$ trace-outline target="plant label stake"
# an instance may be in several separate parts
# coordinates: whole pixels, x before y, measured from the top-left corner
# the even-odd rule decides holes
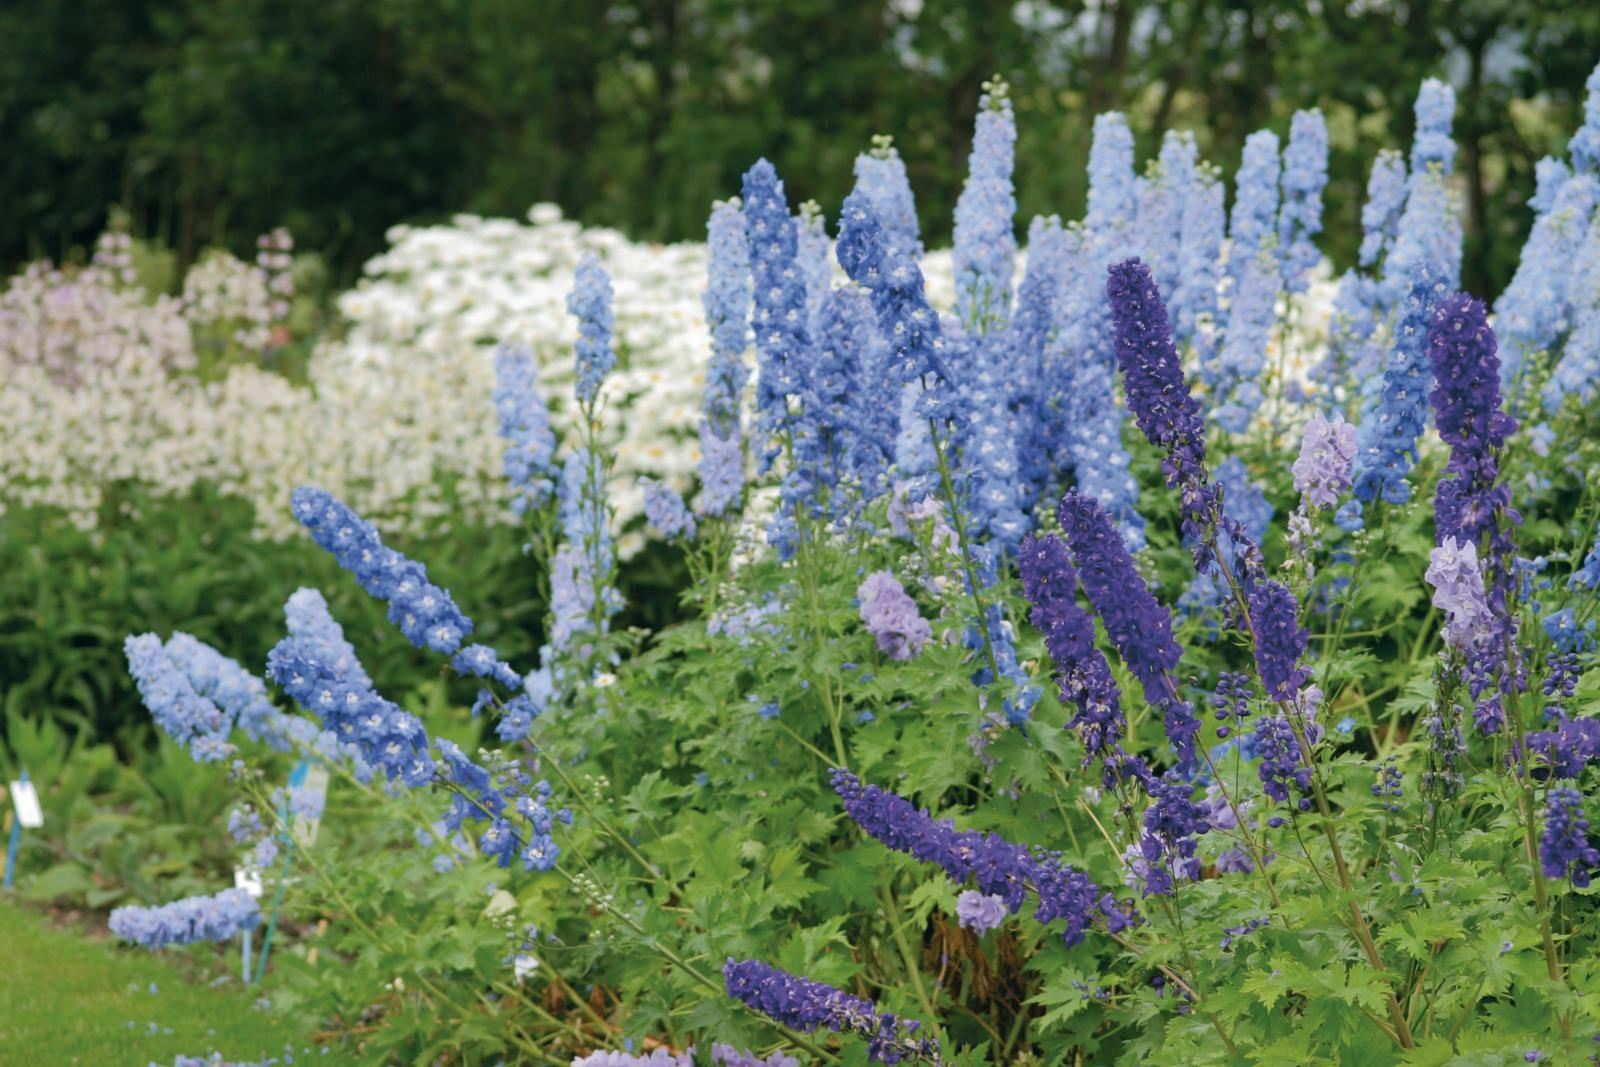
[[[234,867],[234,887],[243,889],[258,901],[263,894],[263,883],[260,871],[253,867]],[[242,979],[245,984],[251,984],[251,955],[252,933],[248,928],[240,931],[242,959]]]
[[[26,770],[21,770],[19,780],[11,781],[9,789],[13,811],[12,823],[8,842],[4,888],[11,889],[14,883],[15,870],[22,828],[38,828],[43,825],[42,812],[35,788]]]
[[[269,919],[256,971],[256,983],[263,979],[286,887],[287,878],[297,834],[291,831],[279,834],[283,845],[283,856],[279,871],[273,906]],[[278,814],[279,825],[289,826],[290,817],[290,797],[305,789],[310,768],[309,761],[301,760],[293,769]],[[327,776],[325,770],[322,774],[321,789],[326,790]],[[317,807],[320,812],[320,800]]]

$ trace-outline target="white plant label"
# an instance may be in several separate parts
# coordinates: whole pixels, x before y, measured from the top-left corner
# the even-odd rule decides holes
[[[257,868],[238,867],[234,868],[234,879],[235,887],[243,889],[254,898],[259,899],[263,896],[263,884],[261,872]]]
[[[41,808],[34,785],[31,781],[12,781],[9,787],[11,799],[20,826],[24,828],[37,828],[42,826],[43,821]]]

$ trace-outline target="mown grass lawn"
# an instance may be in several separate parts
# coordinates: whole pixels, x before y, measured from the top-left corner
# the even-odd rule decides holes
[[[281,1057],[287,1045],[292,1043],[297,1063],[333,1064],[336,1055],[302,1054],[309,1031],[304,1025],[252,1006],[261,993],[232,977],[213,988],[182,957],[117,947],[113,942],[87,939],[77,932],[56,928],[41,914],[0,899],[0,1067],[82,1064],[94,1067],[143,1067],[151,1062],[169,1066],[177,1055],[200,1056],[219,1050],[229,1061]]]

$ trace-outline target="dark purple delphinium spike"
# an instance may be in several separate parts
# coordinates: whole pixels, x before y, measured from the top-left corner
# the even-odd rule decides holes
[[[1275,581],[1257,583],[1248,594],[1250,618],[1255,637],[1257,667],[1268,695],[1277,701],[1292,701],[1311,674],[1299,664],[1307,648],[1308,632],[1298,624],[1297,602],[1287,587]]]
[[[892,849],[940,867],[958,884],[974,879],[980,891],[1001,898],[1010,913],[1020,911],[1030,888],[1040,901],[1033,917],[1043,925],[1060,918],[1067,923],[1062,938],[1069,947],[1080,942],[1097,915],[1105,919],[1108,931],[1118,932],[1135,922],[1110,893],[1102,894],[1090,878],[1061,862],[1058,854],[1011,843],[995,834],[956,830],[952,820],[939,821],[896,794],[863,783],[847,770],[835,769],[830,777],[846,811],[866,833]]]
[[[1471,694],[1478,703],[1473,716],[1483,732],[1495,733],[1504,722],[1503,698],[1513,695],[1523,684],[1521,667],[1515,658],[1515,620],[1510,609],[1515,551],[1512,529],[1522,518],[1511,506],[1510,487],[1499,481],[1498,454],[1518,425],[1514,417],[1502,409],[1497,343],[1482,303],[1459,292],[1438,305],[1427,335],[1427,352],[1436,383],[1430,396],[1440,436],[1452,449],[1445,476],[1437,483],[1435,501],[1436,543],[1453,536],[1460,543],[1475,543],[1485,566],[1494,633],[1469,659],[1467,675]]]
[[[1176,879],[1198,880],[1202,868],[1198,858],[1196,837],[1209,828],[1205,809],[1194,802],[1192,784],[1170,772],[1150,783],[1152,802],[1144,812],[1140,852],[1144,861],[1145,895],[1172,895]]]
[[[1546,826],[1539,852],[1543,873],[1548,878],[1568,877],[1574,887],[1583,888],[1590,884],[1591,872],[1600,866],[1600,851],[1590,844],[1588,836],[1588,823],[1583,810],[1583,797],[1578,790],[1566,784],[1550,788],[1547,798]]]
[[[938,1043],[933,1039],[914,1036],[921,1025],[917,1020],[904,1020],[888,1012],[878,1013],[874,1002],[847,993],[832,986],[785,972],[754,959],[737,961],[730,957],[723,968],[726,994],[784,1025],[808,1034],[824,1027],[835,1032],[849,1032],[867,1039],[870,1062],[896,1063],[906,1059],[923,1059],[933,1063],[940,1063]]]
[[[1176,679],[1171,675],[1181,660],[1181,650],[1173,638],[1171,613],[1153,597],[1104,510],[1091,498],[1069,491],[1061,500],[1058,515],[1063,534],[1077,564],[1079,578],[1092,605],[1099,614],[1118,653],[1143,686],[1148,701],[1162,710],[1165,731],[1178,756],[1177,768],[1184,774],[1196,768],[1195,740],[1201,725],[1192,705],[1179,697]]]
[[[1526,750],[1531,757],[1543,757],[1551,777],[1577,779],[1591,762],[1600,761],[1600,719],[1574,719],[1563,716],[1551,724],[1551,729],[1527,733]]]
[[[1186,382],[1164,305],[1148,267],[1136,256],[1110,267],[1106,290],[1113,325],[1116,360],[1122,372],[1129,409],[1147,439],[1166,453],[1163,468],[1169,488],[1179,489],[1183,508],[1183,529],[1201,571],[1207,568],[1210,559],[1201,557],[1215,537],[1207,532],[1216,519],[1219,498],[1214,484],[1209,482],[1205,464],[1205,430],[1199,407]]]
[[[1147,439],[1165,451],[1164,469],[1169,487],[1180,490],[1184,532],[1199,571],[1208,572],[1215,561],[1219,526],[1233,544],[1237,583],[1248,604],[1259,668],[1270,695],[1279,700],[1289,699],[1308,674],[1298,665],[1305,652],[1305,633],[1294,623],[1296,604],[1287,587],[1267,577],[1259,546],[1242,525],[1221,512],[1219,495],[1205,468],[1204,429],[1198,406],[1185,380],[1164,305],[1147,266],[1136,257],[1110,267],[1106,290],[1115,332],[1115,347],[1130,410]]]
[[[1104,655],[1096,648],[1093,618],[1076,603],[1078,579],[1064,544],[1053,534],[1026,537],[1018,551],[1018,564],[1025,593],[1032,606],[1030,619],[1043,635],[1045,645],[1058,669],[1060,698],[1079,709],[1069,725],[1078,731],[1086,750],[1085,764],[1096,757],[1107,758],[1115,755],[1124,728],[1119,691]]]
[[[1311,789],[1311,770],[1304,762],[1298,740],[1288,718],[1280,715],[1262,718],[1256,725],[1255,734],[1256,751],[1262,756],[1258,772],[1264,791],[1271,799],[1281,803],[1289,801],[1291,783],[1303,793]],[[1299,801],[1300,810],[1308,810],[1310,806],[1309,798],[1302,796]]]
[[[1430,395],[1441,440],[1452,447],[1449,464],[1436,489],[1436,543],[1452,535],[1460,542],[1480,542],[1484,534],[1497,535],[1499,513],[1508,512],[1514,523],[1509,487],[1498,483],[1498,452],[1518,426],[1515,418],[1501,408],[1500,367],[1495,336],[1487,321],[1484,305],[1463,292],[1444,299],[1435,312],[1427,336],[1427,351],[1436,383]]]

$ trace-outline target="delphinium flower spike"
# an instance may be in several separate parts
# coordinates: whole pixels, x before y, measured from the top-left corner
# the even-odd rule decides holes
[[[1132,244],[1137,202],[1132,135],[1123,116],[1112,111],[1095,117],[1088,167],[1089,187],[1084,223],[1068,233],[1075,245],[1055,309],[1056,327],[1048,351],[1049,376],[1061,382],[1055,402],[1062,413],[1057,452],[1064,444],[1078,490],[1097,499],[1110,512],[1130,550],[1140,550],[1145,545],[1145,522],[1137,508],[1139,483],[1129,474],[1130,458],[1121,441],[1125,413],[1115,401],[1115,358],[1100,265],[1126,254]]]
[[[1315,370],[1315,376],[1331,387],[1366,380],[1381,356],[1380,326],[1388,308],[1377,272],[1394,241],[1406,200],[1407,171],[1404,154],[1391,149],[1382,149],[1375,158],[1370,171],[1361,215],[1363,237],[1358,256],[1359,269],[1348,270],[1341,276],[1334,303],[1334,313],[1329,330],[1329,354]]]
[[[1168,130],[1164,135],[1161,150],[1156,160],[1152,161],[1145,176],[1137,180],[1137,220],[1134,230],[1142,258],[1151,264],[1153,274],[1164,295],[1170,300],[1176,293],[1181,273],[1181,254],[1185,207],[1198,172],[1198,148],[1192,131]]]
[[[1267,577],[1259,546],[1239,522],[1220,511],[1220,495],[1206,473],[1203,428],[1172,340],[1165,310],[1147,267],[1136,258],[1111,266],[1106,291],[1116,332],[1116,357],[1123,370],[1128,405],[1145,436],[1167,454],[1163,464],[1168,486],[1179,490],[1183,530],[1199,571],[1208,571],[1217,558],[1218,532],[1226,532],[1233,545],[1237,592],[1245,601],[1259,671],[1272,699],[1290,701],[1309,674],[1299,664],[1306,650],[1307,632],[1297,624],[1295,598],[1283,584]]]
[[[958,317],[967,328],[980,333],[1005,326],[1010,318],[1016,247],[1013,224],[1016,207],[1012,183],[1016,130],[1007,84],[998,77],[983,84],[968,167],[968,176],[955,208],[954,251]]]
[[[1124,929],[1135,920],[1110,893],[1101,893],[1091,879],[1063,863],[1057,855],[1008,842],[996,834],[956,830],[952,820],[936,820],[901,797],[872,785],[864,785],[849,771],[833,769],[830,779],[848,814],[868,834],[891,849],[939,866],[959,885],[972,878],[980,891],[1002,898],[1009,913],[1019,912],[1031,890],[1039,902],[1033,917],[1043,925],[1064,918],[1063,941],[1069,946],[1079,943],[1095,920],[1103,918],[1112,933]]]
[[[1019,468],[1020,491],[1026,501],[1033,502],[1047,492],[1054,473],[1053,434],[1047,425],[1060,414],[1051,410],[1052,377],[1048,355],[1050,336],[1055,326],[1057,297],[1068,273],[1068,238],[1057,217],[1035,217],[1029,225],[1027,271],[1019,290],[1013,323],[1005,336],[1007,344],[1005,374],[1010,381],[1010,410],[1006,415],[1011,445]],[[990,366],[989,373],[1002,373],[1002,369]]]
[[[1262,380],[1265,372],[1280,283],[1278,259],[1270,249],[1252,253],[1238,268],[1237,284],[1229,310],[1220,350],[1214,361],[1211,382],[1216,401],[1209,411],[1217,424],[1230,434],[1242,434],[1248,429],[1252,417],[1263,405]]]
[[[759,469],[768,470],[781,451],[780,439],[788,419],[788,397],[798,391],[798,365],[810,343],[806,310],[806,288],[798,264],[797,224],[789,212],[783,186],[773,165],[764,159],[751,166],[743,178],[743,209],[751,270],[754,279],[752,324],[758,356],[756,413],[763,440]]]
[[[1147,267],[1137,257],[1111,267],[1105,289],[1115,331],[1115,358],[1123,373],[1129,409],[1145,437],[1164,452],[1163,470],[1168,487],[1179,490],[1183,512],[1183,533],[1193,543],[1203,543],[1208,526],[1215,522],[1218,495],[1205,470],[1205,432],[1197,404],[1184,378],[1181,360],[1173,343],[1165,311]]]
[[[1312,550],[1317,546],[1311,516],[1316,511],[1338,508],[1345,493],[1352,489],[1354,464],[1358,440],[1357,428],[1344,420],[1337,410],[1331,420],[1318,411],[1306,424],[1302,432],[1301,449],[1291,468],[1295,490],[1301,494],[1298,508],[1287,520],[1287,538],[1292,560],[1302,568],[1307,581],[1313,576]]]
[[[1502,406],[1496,340],[1481,303],[1463,293],[1447,298],[1437,309],[1427,335],[1427,350],[1436,383],[1430,397],[1441,439],[1452,448],[1445,476],[1435,485],[1435,540],[1442,545],[1447,538],[1477,547],[1495,632],[1468,661],[1470,689],[1476,702],[1475,719],[1485,732],[1495,732],[1505,720],[1502,699],[1513,695],[1521,683],[1515,645],[1516,621],[1511,610],[1515,549],[1512,531],[1522,518],[1511,506],[1510,487],[1499,480],[1499,454],[1518,423]],[[1488,692],[1497,679],[1498,693]]]
[[[832,242],[827,235],[826,222],[820,207],[813,199],[801,203],[796,220],[796,265],[804,284],[807,327],[815,334],[819,327],[819,316],[823,299],[831,289],[832,273]]]
[[[836,256],[849,277],[867,290],[878,319],[880,332],[888,341],[892,354],[890,367],[901,384],[924,383],[930,378],[949,383],[949,370],[943,358],[940,323],[926,296],[923,274],[915,259],[895,247],[877,215],[871,200],[858,188],[847,197],[842,208]]]
[[[1291,468],[1295,488],[1310,508],[1329,509],[1336,507],[1343,495],[1352,488],[1353,467],[1357,441],[1357,429],[1336,412],[1330,420],[1320,412],[1313,415],[1304,428],[1300,451]]]
[[[1201,867],[1196,838],[1208,829],[1205,810],[1193,800],[1194,785],[1174,771],[1147,783],[1152,799],[1143,816],[1143,831],[1139,845],[1145,896],[1162,896],[1174,894],[1178,880],[1198,881]]]
[[[1417,267],[1424,266],[1436,274],[1447,288],[1454,288],[1459,281],[1463,232],[1448,187],[1456,150],[1451,134],[1455,104],[1454,90],[1440,80],[1426,79],[1420,88],[1415,106],[1416,129],[1411,152],[1405,205],[1392,243],[1383,264],[1384,309],[1393,307],[1404,295]]]
[[[923,250],[914,199],[904,163],[894,146],[892,135],[874,135],[870,152],[857,155],[854,165],[855,188],[863,193],[872,204],[891,243],[897,251],[915,260],[922,258]]]
[[[1180,346],[1193,345],[1203,367],[1210,367],[1218,319],[1218,291],[1226,220],[1223,185],[1213,166],[1200,165],[1185,198],[1182,219],[1178,281],[1170,302],[1175,343]]]
[[[1166,734],[1175,751],[1180,772],[1187,773],[1198,767],[1195,740],[1201,726],[1192,705],[1180,696],[1173,672],[1181,661],[1181,650],[1172,636],[1172,614],[1155,599],[1102,508],[1093,500],[1071,491],[1062,497],[1058,513],[1064,540],[1072,552],[1084,590],[1103,622],[1112,644],[1144,689],[1147,701],[1161,710]]]
[[[934,1039],[915,1036],[921,1025],[917,1020],[904,1020],[888,1012],[879,1013],[875,1004],[826,984],[797,976],[753,959],[739,961],[729,957],[723,970],[727,994],[779,1023],[808,1034],[822,1028],[842,1033],[851,1033],[868,1040],[868,1061],[886,1063],[917,1060],[940,1064],[939,1046]]]
[[[696,509],[703,515],[721,516],[736,504],[742,488],[744,459],[742,413],[742,398],[749,371],[744,355],[749,342],[751,311],[751,278],[745,220],[738,200],[716,202],[707,223],[707,287],[702,300],[712,339],[712,351],[703,396],[703,418],[699,432],[701,447],[700,476],[702,488]]]
[[[1502,409],[1496,339],[1482,304],[1464,293],[1450,297],[1438,305],[1426,336],[1427,352],[1436,382],[1430,395],[1441,439],[1452,449],[1447,469],[1436,490],[1436,539],[1452,536],[1476,542],[1486,534],[1493,543],[1504,536],[1500,516],[1505,513],[1513,524],[1520,520],[1510,510],[1510,488],[1499,482],[1499,453],[1517,427],[1517,419]]]
[[[264,741],[281,750],[288,747],[289,739],[283,713],[267,698],[265,686],[261,678],[211,646],[186,633],[176,632],[166,641],[165,650],[170,660],[185,673],[197,694],[220,708],[227,722],[255,740]]]
[[[1569,784],[1550,787],[1547,799],[1546,826],[1539,852],[1543,874],[1548,878],[1568,878],[1573,886],[1583,888],[1590,884],[1591,874],[1600,864],[1600,852],[1589,841],[1587,819],[1584,812],[1582,794]]]
[[[932,635],[931,624],[919,614],[917,605],[890,571],[882,570],[869,573],[857,589],[860,616],[869,633],[875,638],[878,649],[892,660],[903,661],[915,659]]]
[[[1364,269],[1376,266],[1394,239],[1404,207],[1407,172],[1405,156],[1392,148],[1379,151],[1372,164],[1361,214],[1363,237],[1359,252],[1359,263]]]
[[[538,389],[538,369],[532,353],[524,348],[503,345],[495,354],[496,385],[492,397],[497,412],[500,435],[506,442],[503,454],[503,470],[512,488],[512,512],[520,516],[544,506],[553,498],[557,469],[554,459],[556,442],[545,403]]]
[[[656,479],[641,479],[647,522],[662,536],[669,539],[682,537],[693,540],[696,533],[696,523],[679,494],[670,486]]]
[[[615,584],[616,550],[610,527],[611,514],[605,496],[606,467],[600,454],[584,447],[569,453],[563,471],[559,492],[559,511],[563,540],[551,565],[552,644],[558,649],[568,648],[572,636],[581,632],[597,636],[609,629],[609,620],[624,604]]]
[[[1120,704],[1120,693],[1105,657],[1095,645],[1094,619],[1076,603],[1078,579],[1065,546],[1054,534],[1026,538],[1018,554],[1018,565],[1025,594],[1032,605],[1030,620],[1043,635],[1045,646],[1056,666],[1061,699],[1078,709],[1069,725],[1077,730],[1086,750],[1085,764],[1096,757],[1105,761],[1108,779],[1125,765],[1117,757],[1125,725]]]
[[[120,938],[151,948],[189,944],[201,941],[225,941],[255,927],[260,919],[259,905],[253,896],[244,889],[234,888],[209,896],[194,896],[156,907],[123,906],[113,910],[109,918],[109,928]]]
[[[1426,350],[1427,333],[1435,309],[1446,293],[1440,279],[1425,265],[1419,265],[1414,273],[1407,298],[1394,325],[1392,347],[1378,392],[1366,406],[1359,429],[1354,471],[1355,498],[1366,503],[1379,498],[1394,504],[1403,504],[1412,496],[1407,475],[1416,457],[1417,443],[1426,427],[1427,399],[1432,377]]]
[[[726,437],[740,428],[741,397],[750,372],[744,356],[749,340],[752,291],[746,225],[739,200],[715,202],[707,223],[707,287],[701,298],[712,340],[712,353],[703,396],[703,415],[720,437]]]
[[[1591,73],[1585,83],[1586,94],[1584,108],[1585,119],[1582,125],[1569,142],[1568,149],[1574,172],[1600,177],[1600,64]]]
[[[163,731],[200,762],[215,762],[230,754],[234,748],[225,740],[232,726],[230,718],[215,704],[198,694],[189,678],[171,658],[159,637],[152,633],[127,636],[124,647],[129,669],[146,707]]]
[[[1575,310],[1569,298],[1569,279],[1582,262],[1585,238],[1591,235],[1590,220],[1596,200],[1600,198],[1600,183],[1588,176],[1564,177],[1554,191],[1546,190],[1552,201],[1535,219],[1521,251],[1516,272],[1494,305],[1496,329],[1503,346],[1502,384],[1511,385],[1529,354],[1553,349],[1561,333],[1573,324],[1568,320]]]
[[[1431,552],[1425,579],[1434,589],[1432,604],[1443,612],[1446,620],[1442,632],[1445,644],[1469,653],[1480,650],[1495,636],[1496,628],[1485,594],[1485,586],[1474,542],[1458,543],[1454,536],[1447,536]]]
[[[1277,222],[1281,165],[1279,151],[1280,143],[1276,134],[1269,130],[1259,130],[1246,137],[1237,178],[1236,198],[1229,219],[1229,235],[1228,275],[1233,281],[1235,295],[1239,292],[1245,267],[1264,251],[1271,251],[1277,244]]]
[[[1292,294],[1307,291],[1309,272],[1322,258],[1312,239],[1322,230],[1322,198],[1328,175],[1328,131],[1320,109],[1296,111],[1292,119],[1289,143],[1283,154],[1282,189],[1283,195],[1278,214],[1278,244],[1285,290]]]
[[[340,565],[354,575],[358,583],[370,595],[389,603],[388,617],[415,646],[449,654],[455,652],[473,628],[472,622],[459,610],[448,592],[427,581],[426,567],[385,546],[375,527],[323,489],[303,486],[293,492],[291,504],[293,516],[305,526],[317,544],[332,554]]]
[[[1593,400],[1600,382],[1600,299],[1594,295],[1600,292],[1600,213],[1595,213],[1582,237],[1575,245],[1567,274],[1563,304],[1572,314],[1571,325],[1560,356],[1542,390],[1542,406],[1547,413],[1555,414],[1568,402],[1585,407]],[[1569,184],[1586,183],[1600,190],[1600,183],[1587,176],[1572,179]],[[1502,380],[1509,380],[1511,375],[1503,369]],[[1594,197],[1600,203],[1600,191]]]
[[[588,252],[581,258],[576,269],[574,287],[567,299],[567,310],[578,320],[579,336],[576,348],[577,381],[576,392],[581,404],[588,408],[595,404],[602,381],[616,365],[616,357],[612,349],[612,287],[610,277],[594,253]]]
[[[286,600],[283,611],[289,634],[306,644],[320,660],[337,673],[361,685],[370,686],[371,681],[361,664],[354,648],[348,641],[340,624],[334,619],[322,594],[316,589],[300,588]]]
[[[354,744],[367,764],[384,772],[387,777],[413,787],[431,780],[436,765],[429,754],[429,739],[418,718],[377,694],[366,680],[347,667],[341,670],[322,658],[317,644],[289,635],[278,642],[268,655],[268,674],[304,709],[314,715],[340,742]]]

